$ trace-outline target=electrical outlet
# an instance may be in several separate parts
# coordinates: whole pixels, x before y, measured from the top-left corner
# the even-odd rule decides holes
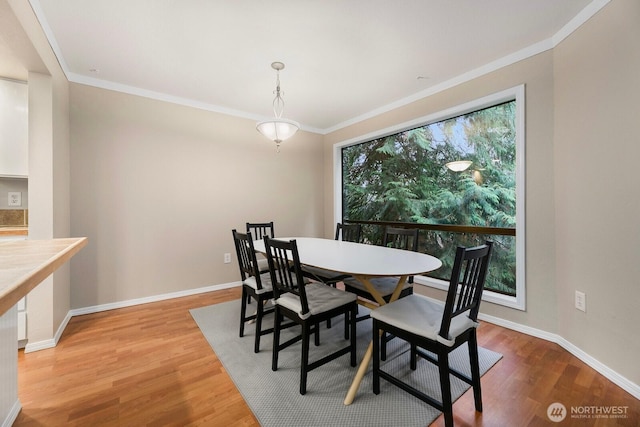
[[[231,263],[231,254],[229,253],[225,253],[224,256],[224,263],[226,264]]]
[[[22,205],[22,197],[21,192],[8,192],[8,206],[17,207]]]
[[[575,293],[575,308],[584,312],[586,312],[586,297],[585,293],[576,290]]]

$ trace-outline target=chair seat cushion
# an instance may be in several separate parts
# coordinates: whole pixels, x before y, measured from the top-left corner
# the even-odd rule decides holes
[[[373,318],[412,333],[443,344],[450,347],[454,344],[456,337],[470,328],[478,327],[478,323],[470,319],[465,312],[452,319],[448,337],[441,337],[439,333],[444,310],[444,304],[414,294],[380,307],[371,311],[370,316]]]
[[[378,292],[384,297],[390,296],[393,292],[398,282],[399,278],[397,277],[377,277],[369,280]],[[364,284],[354,278],[348,278],[344,280],[345,286],[359,289],[363,291],[368,292],[368,291]],[[405,282],[402,290],[412,287],[412,283]]]
[[[262,289],[258,289],[257,283],[255,277],[251,276],[244,280],[243,284],[248,286],[254,289],[257,294],[268,292],[272,292],[273,289],[270,274],[269,272],[260,275],[260,282],[261,280]]]
[[[351,293],[345,292],[320,283],[312,282],[305,286],[305,290],[309,307],[309,312],[302,315],[302,308],[300,300],[298,296],[291,293],[282,293],[275,303],[295,312],[299,315],[301,319],[306,319],[314,315],[320,314],[349,303],[356,301],[356,295]]]
[[[303,265],[302,269],[305,275],[311,278],[325,283],[330,282],[335,282],[339,281],[350,276],[333,271],[315,267],[311,266]]]

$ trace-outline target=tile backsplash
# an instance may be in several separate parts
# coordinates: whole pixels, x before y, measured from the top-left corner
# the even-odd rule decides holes
[[[28,226],[28,209],[0,209],[0,227],[6,227],[10,226],[15,227],[21,227]]]

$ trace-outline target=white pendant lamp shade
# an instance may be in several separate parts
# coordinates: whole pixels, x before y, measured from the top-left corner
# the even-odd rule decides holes
[[[256,129],[263,135],[274,142],[279,143],[293,136],[299,128],[299,124],[296,122],[291,120],[280,118],[260,122],[256,125]]]
[[[267,120],[257,123],[256,128],[262,135],[275,142],[279,153],[279,146],[282,141],[286,140],[294,135],[300,127],[298,123],[288,119],[282,118],[282,114],[284,109],[284,101],[282,97],[283,93],[280,87],[279,71],[285,68],[283,62],[272,62],[271,67],[276,71],[277,75],[275,95],[273,102],[273,109],[275,118],[271,120]]]

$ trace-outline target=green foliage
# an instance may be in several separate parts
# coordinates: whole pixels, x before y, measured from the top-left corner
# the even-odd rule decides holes
[[[516,161],[515,100],[506,103],[342,149],[343,181],[343,219],[394,221],[426,224],[452,224],[485,227],[515,227],[516,200],[515,183]],[[424,239],[424,250],[441,258],[445,266],[436,273],[442,278],[448,277],[457,245],[474,245],[489,237],[496,242],[487,288],[515,295],[515,238],[502,236],[469,236],[452,233],[429,232]],[[468,171],[454,172],[445,167],[446,163],[457,160],[469,160],[473,162]],[[365,228],[365,239],[375,243],[383,231]]]

